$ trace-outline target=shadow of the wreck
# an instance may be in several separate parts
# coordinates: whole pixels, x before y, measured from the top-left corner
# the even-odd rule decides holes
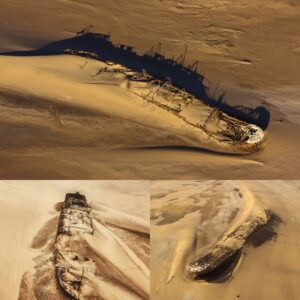
[[[204,83],[204,77],[197,72],[197,65],[196,63],[186,68],[183,64],[183,54],[176,60],[167,58],[152,50],[148,53],[143,55],[138,55],[130,46],[119,44],[113,44],[110,39],[110,36],[105,34],[99,34],[82,31],[72,38],[62,40],[51,43],[37,50],[27,51],[20,51],[1,53],[2,55],[23,56],[52,55],[63,54],[67,50],[84,51],[97,54],[98,58],[104,61],[116,63],[120,64],[134,71],[139,72],[145,71],[154,77],[161,80],[170,80],[172,84],[189,92],[209,106],[216,108],[232,116],[250,123],[257,125],[263,129],[267,129],[270,119],[270,113],[266,108],[259,106],[254,109],[243,106],[232,106],[224,101],[224,94],[216,99],[212,97],[208,96],[208,90]]]

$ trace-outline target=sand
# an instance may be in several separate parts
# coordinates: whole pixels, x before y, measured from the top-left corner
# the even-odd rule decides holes
[[[146,192],[148,186],[148,182],[128,181],[113,182],[109,181],[95,182],[81,181],[1,181],[1,232],[2,242],[0,248],[0,261],[2,273],[0,281],[0,293],[4,299],[67,299],[56,283],[53,263],[54,245],[60,209],[58,203],[63,201],[66,193],[77,191],[85,194],[92,208],[94,228],[94,236],[79,236],[75,244],[71,245],[77,253],[84,253],[96,262],[97,270],[97,276],[92,280],[95,284],[89,287],[89,294],[107,299],[149,299],[149,215],[148,196]],[[119,219],[115,226],[114,219]],[[102,212],[105,210],[102,220]],[[124,216],[124,227],[122,222]]]
[[[296,283],[300,275],[298,269],[299,253],[298,249],[299,219],[298,213],[299,207],[297,196],[299,189],[299,181],[294,181],[261,181],[197,181],[153,182],[151,189],[151,258],[151,299],[158,299],[261,299],[297,299],[300,290]],[[255,238],[248,245],[243,248],[241,257],[238,264],[229,278],[215,278],[211,281],[193,280],[184,270],[187,263],[210,249],[225,234],[232,231],[236,226],[252,215],[256,215],[260,209],[267,209],[272,211],[276,216],[275,220]],[[266,239],[263,244],[262,235]]]
[[[245,106],[252,109],[263,107],[271,116],[267,132],[268,136],[265,149],[255,154],[244,156],[229,156],[205,151],[186,142],[181,132],[181,123],[151,105],[141,104],[139,99],[116,86],[97,84],[91,78],[102,63],[94,60],[68,56],[40,57],[25,57],[1,56],[0,86],[1,102],[1,139],[0,160],[3,167],[0,172],[0,177],[7,179],[64,179],[112,179],[117,178],[140,179],[191,179],[196,177],[202,179],[293,179],[298,177],[299,154],[299,108],[297,96],[299,92],[299,40],[297,32],[299,25],[299,6],[297,1],[281,1],[269,0],[262,3],[239,1],[205,1],[200,4],[196,1],[154,1],[150,4],[140,0],[119,1],[117,5],[108,1],[26,1],[26,5],[16,0],[0,3],[1,51],[33,50],[58,40],[72,37],[85,27],[96,33],[110,33],[113,42],[133,46],[138,53],[143,54],[153,46],[157,50],[157,43],[162,43],[162,54],[180,56],[187,44],[186,65],[198,60],[198,71],[205,76],[210,94],[216,97],[226,91],[224,100],[231,105]]]

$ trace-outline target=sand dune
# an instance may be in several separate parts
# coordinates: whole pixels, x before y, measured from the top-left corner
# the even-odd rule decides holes
[[[3,75],[0,79],[2,86],[15,90],[29,98],[27,102],[27,108],[48,107],[49,113],[56,125],[60,130],[60,135],[70,135],[70,130],[73,126],[64,122],[55,101],[70,107],[77,107],[85,109],[100,115],[107,115],[112,123],[106,125],[115,129],[113,120],[119,120],[123,123],[132,123],[132,128],[126,128],[125,135],[133,137],[134,143],[124,140],[123,147],[142,147],[177,146],[194,147],[223,153],[242,154],[247,154],[260,151],[264,146],[265,134],[259,126],[240,121],[203,104],[194,96],[166,82],[156,83],[158,79],[147,74],[138,73],[119,65],[112,66],[106,63],[96,62],[88,60],[84,63],[78,58],[58,56],[60,63],[57,68],[53,68],[57,57],[46,57],[20,58],[15,61],[15,57],[3,57]],[[99,147],[101,137],[109,132],[100,133],[104,128],[99,126],[91,130],[90,140],[85,139],[85,146]],[[137,140],[134,126],[147,129],[150,133],[147,139]],[[113,136],[110,140],[101,139],[103,148],[121,148]],[[41,124],[36,124],[33,119],[27,121],[24,117],[23,124],[39,131]],[[35,98],[53,99],[44,103],[33,103],[29,100],[31,95]],[[50,140],[35,141],[38,146],[56,141]],[[49,131],[50,137],[54,137],[58,130],[52,126]],[[17,99],[10,101],[8,96],[6,104],[11,106],[16,103]],[[146,77],[149,82],[138,79],[132,79],[138,75]],[[151,135],[151,131],[162,134],[159,139],[155,135]],[[71,142],[75,146],[76,136],[71,137]],[[82,72],[77,70],[81,65],[85,68]],[[47,128],[43,123],[42,128],[45,134]],[[83,132],[76,132],[79,138]],[[63,147],[59,143],[59,139],[57,139],[58,146]],[[63,67],[67,60],[67,65]],[[79,142],[79,146],[83,144]]]
[[[297,248],[298,224],[296,195],[299,188],[299,181],[278,181],[275,188],[272,181],[253,181],[228,182],[224,181],[199,182],[195,181],[156,182],[152,185],[151,210],[151,233],[152,237],[151,254],[151,279],[153,283],[150,296],[154,299],[164,299],[168,298],[177,299],[231,299],[235,298],[248,299],[297,299],[299,290],[295,283],[299,275],[297,268],[299,258]],[[264,208],[271,210],[275,216],[270,224],[253,235],[249,241],[248,246],[244,247],[238,264],[230,273],[209,278],[208,281],[200,280],[192,280],[184,270],[186,263],[190,261],[209,250],[221,237],[232,231],[239,224]]]

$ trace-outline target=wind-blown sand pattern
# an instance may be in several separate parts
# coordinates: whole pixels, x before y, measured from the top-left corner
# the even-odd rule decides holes
[[[296,199],[299,187],[299,181],[284,181],[276,182],[276,187],[272,181],[225,181],[158,181],[153,183],[151,189],[151,299],[233,299],[237,298],[246,299],[297,299],[299,292],[299,288],[296,282],[300,277],[299,266],[298,238],[300,222],[298,214],[299,204]],[[228,243],[230,248],[238,252],[227,262],[205,274],[191,274],[188,266],[198,267],[194,264],[208,253],[214,253],[218,246]],[[260,225],[266,222],[266,213],[264,209],[268,209],[268,223],[258,228],[250,234],[244,235],[254,220],[259,220]],[[240,240],[232,246],[231,238],[241,232],[243,247],[238,251]],[[248,228],[245,232],[240,230]]]
[[[78,299],[149,299],[150,274],[149,265],[149,216],[146,190],[149,183],[143,182],[114,182],[108,181],[102,182],[74,181],[56,182],[22,181],[14,182],[0,182],[0,187],[2,192],[1,237],[5,243],[1,243],[0,250],[0,261],[2,270],[9,270],[2,274],[0,280],[0,293],[2,298],[7,300],[24,299],[36,300],[49,299],[61,300],[71,298],[58,283],[58,278],[62,278],[61,284],[67,282],[65,288],[69,286],[68,278],[75,281],[79,278],[82,282]],[[66,231],[62,232],[59,228],[68,230],[68,221],[62,222],[60,215],[63,208],[63,200],[67,192],[76,190],[85,195],[89,206],[92,227],[81,226],[92,229],[85,233],[73,228],[69,236]],[[63,275],[66,265],[70,266],[68,272]],[[11,210],[18,219],[11,218]],[[83,264],[84,273],[81,279]],[[72,295],[75,300],[78,295]],[[76,255],[78,259],[72,260]],[[68,215],[69,211],[64,211]]]
[[[294,1],[282,1],[268,0],[263,3],[242,3],[238,1],[205,1],[200,5],[196,0],[178,1],[154,1],[150,4],[140,0],[126,1],[120,0],[117,6],[109,1],[44,1],[28,0],[25,8],[21,0],[13,0],[0,3],[1,52],[33,51],[46,47],[50,56],[1,56],[0,87],[1,114],[0,131],[1,143],[0,148],[1,178],[41,178],[45,179],[86,178],[174,179],[179,178],[277,178],[295,178],[300,169],[293,166],[299,165],[299,108],[297,97],[299,90],[298,45],[299,5]],[[110,33],[113,44],[132,47],[139,56],[149,53],[151,48],[165,57],[183,62],[186,68],[198,65],[197,73],[205,79],[208,96],[215,100],[216,106],[222,111],[229,108],[239,111],[256,122],[249,122],[268,131],[267,147],[262,151],[252,147],[246,149],[222,143],[228,122],[216,125],[221,116],[226,117],[227,113],[221,114],[204,105],[183,100],[165,101],[161,95],[170,93],[167,88],[163,88],[156,104],[141,99],[146,91],[156,89],[157,85],[142,87],[136,81],[129,90],[120,73],[100,72],[107,65],[94,59],[60,54],[74,46],[74,36],[84,28],[94,33]],[[206,133],[187,123],[184,118],[202,126],[211,114],[207,126],[214,134],[208,137]],[[231,153],[255,153],[245,156],[222,155],[222,152]],[[91,44],[83,43],[78,48],[86,49]],[[236,131],[233,136],[226,134],[226,140],[239,135]],[[58,48],[60,41],[65,45],[64,49]],[[177,104],[181,104],[182,109],[179,113]],[[120,67],[130,63],[126,60]]]

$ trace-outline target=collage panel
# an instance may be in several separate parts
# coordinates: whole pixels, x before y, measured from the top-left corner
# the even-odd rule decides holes
[[[300,225],[300,206],[299,197],[300,181],[155,181],[151,183],[151,195],[150,199],[151,217],[151,299],[156,300],[171,299],[175,300],[260,299],[266,300],[299,299],[300,261],[299,243]]]
[[[149,299],[150,275],[149,203],[149,183],[145,181],[0,181],[1,204],[0,219],[0,234],[1,238],[0,249],[0,298],[7,300],[37,300],[92,299],[125,299],[132,300]]]
[[[0,165],[0,179],[148,179],[300,179],[300,125],[299,121],[300,63],[299,48],[300,6],[297,0],[253,0],[249,2],[238,0],[225,1],[213,0],[132,0],[128,1],[88,0],[5,0],[0,0]]]

